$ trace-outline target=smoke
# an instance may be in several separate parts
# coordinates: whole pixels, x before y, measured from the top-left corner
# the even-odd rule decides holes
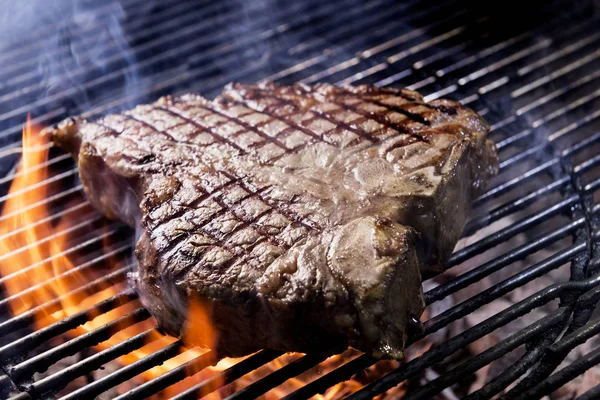
[[[33,88],[27,100],[56,99],[55,103],[48,105],[45,110],[65,106],[69,113],[80,113],[110,99],[130,96],[140,93],[139,77],[131,67],[136,64],[135,56],[128,42],[128,35],[124,28],[127,12],[119,1],[92,2],[80,0],[65,1],[53,0],[30,0],[23,2],[0,0],[0,22],[3,33],[0,47],[18,54],[12,62],[30,59],[30,64],[25,64],[21,79],[23,89]],[[11,59],[4,59],[0,63],[10,66]]]

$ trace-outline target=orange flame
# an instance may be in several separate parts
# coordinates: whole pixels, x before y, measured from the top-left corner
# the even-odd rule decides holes
[[[138,300],[125,300],[107,314],[93,311],[96,304],[124,292],[127,288],[124,275],[115,281],[94,286],[94,290],[82,290],[83,286],[96,282],[102,283],[107,270],[83,269],[74,265],[70,243],[77,229],[88,224],[75,222],[86,211],[93,212],[85,200],[60,215],[60,220],[51,212],[48,205],[51,188],[48,166],[49,139],[40,134],[41,128],[33,124],[29,118],[23,130],[22,159],[5,202],[0,222],[0,284],[8,294],[8,302],[15,316],[34,309],[36,329],[42,328],[80,312],[87,312],[89,319],[87,323],[69,332],[70,335],[80,335],[110,323],[116,325],[113,336],[96,346],[98,350],[106,349],[139,334],[145,334],[145,345],[119,358],[121,364],[131,364],[175,342],[176,338],[159,334],[154,319],[147,319],[129,326],[124,322],[126,316],[142,307]],[[188,370],[189,377],[158,394],[168,398],[210,378],[212,382],[201,395],[211,399],[226,396],[249,385],[276,370],[300,358],[302,354],[286,354],[224,386],[219,373],[245,359],[222,359],[214,366],[199,370]],[[267,399],[280,398],[353,359],[361,353],[349,350],[341,355],[333,356],[297,377],[288,380],[262,397]],[[192,301],[189,307],[189,322],[184,337],[193,337],[195,342],[215,344],[217,335],[211,324],[209,308],[203,303]],[[398,365],[396,362],[380,363],[347,381],[334,386],[324,394],[314,397],[323,400],[332,400],[347,396]],[[152,379],[195,359],[205,353],[206,349],[192,348],[145,372],[142,378]],[[102,239],[106,263],[112,273],[125,268],[123,260],[115,256],[110,241],[110,231],[105,229]],[[395,398],[403,392],[403,387],[398,387],[391,396]],[[52,307],[46,305],[58,299],[61,305]]]
[[[0,224],[0,283],[9,295],[8,301],[14,316],[39,307],[57,299],[61,300],[58,311],[38,313],[35,318],[36,328],[39,329],[82,311],[93,310],[93,306],[128,289],[122,279],[118,282],[107,282],[92,292],[77,290],[102,275],[86,269],[85,274],[76,268],[68,257],[70,236],[69,232],[75,223],[78,215],[67,214],[55,224],[47,203],[51,187],[48,183],[49,173],[47,166],[50,144],[48,139],[41,134],[42,129],[28,119],[23,131],[22,159],[6,198]],[[115,323],[115,333],[110,339],[98,345],[99,350],[110,347],[143,332],[149,331],[145,346],[120,358],[121,363],[128,364],[138,360],[176,341],[177,339],[158,333],[152,320],[145,320],[128,327],[120,325],[120,319],[142,306],[136,301],[124,301],[121,305],[107,313],[89,312],[90,321],[69,333],[78,335],[94,330],[108,323]],[[183,354],[170,360],[162,366],[147,371],[146,378],[151,379],[201,354],[205,350],[191,354]],[[113,271],[124,266],[122,261],[113,256],[107,251],[107,259]],[[102,247],[110,250],[109,233],[105,230]],[[70,207],[81,211],[84,207]]]

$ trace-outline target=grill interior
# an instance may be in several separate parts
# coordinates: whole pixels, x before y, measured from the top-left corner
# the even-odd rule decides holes
[[[349,399],[369,399],[403,383],[407,399],[448,398],[448,389],[467,399],[489,399],[501,392],[505,398],[532,399],[558,391],[600,365],[599,316],[595,310],[600,298],[600,62],[600,16],[595,2],[541,2],[535,12],[518,9],[518,3],[487,5],[456,0],[438,2],[377,0],[361,2],[355,0],[287,2],[268,0],[254,2],[189,0],[165,1],[126,0],[109,2],[79,1],[77,7],[50,9],[41,18],[15,31],[0,53],[0,188],[4,204],[21,152],[21,130],[28,113],[39,123],[49,125],[75,113],[90,117],[153,100],[162,95],[196,92],[212,98],[230,81],[253,82],[266,79],[281,83],[326,81],[332,83],[408,87],[424,94],[427,100],[450,96],[475,109],[487,119],[500,152],[501,173],[478,200],[464,237],[443,273],[426,277],[426,302],[430,305],[424,333],[413,339],[434,340],[435,346],[350,394]],[[0,392],[3,398],[94,398],[185,351],[179,340],[133,363],[97,377],[93,374],[106,364],[145,345],[152,332],[146,331],[98,353],[91,347],[119,331],[150,317],[129,289],[44,329],[35,330],[34,312],[11,316],[6,293],[0,303]],[[68,255],[78,270],[94,277],[82,289],[96,291],[105,283],[123,283],[131,265],[131,230],[116,223],[108,223],[86,202],[71,158],[54,149],[48,162],[50,195],[45,202],[52,208],[51,220],[73,215]],[[177,399],[190,399],[213,392],[283,355],[279,351],[263,350],[178,394]],[[256,398],[302,373],[319,368],[324,358],[303,355],[233,394],[228,398]],[[118,399],[145,398],[161,392],[191,375],[197,375],[212,362],[206,353],[143,384],[131,385]],[[287,395],[286,399],[302,399],[324,392],[377,362],[366,355],[357,355],[339,367],[326,372]],[[94,317],[119,307],[123,302],[137,305],[134,311],[105,326],[75,337],[66,334]],[[460,390],[472,386],[476,371],[493,366],[498,370],[469,394]],[[598,382],[566,398],[595,399],[600,397]],[[560,366],[573,350],[586,343],[581,356]],[[56,312],[56,300],[41,305],[37,311]],[[88,380],[75,389],[63,389],[81,376]],[[478,343],[487,343],[478,353],[464,353]],[[3,287],[10,277],[1,277]]]

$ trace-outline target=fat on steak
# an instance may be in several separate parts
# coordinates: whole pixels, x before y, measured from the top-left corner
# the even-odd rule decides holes
[[[424,308],[420,271],[442,267],[462,233],[473,199],[497,171],[497,155],[493,143],[487,139],[488,124],[473,111],[451,100],[437,100],[426,103],[418,92],[368,86],[338,87],[329,84],[280,86],[268,83],[256,85],[230,84],[214,102],[196,95],[168,96],[119,115],[108,115],[93,121],[69,119],[47,130],[54,142],[78,159],[79,173],[89,200],[108,217],[142,228],[135,252],[140,263],[135,282],[143,302],[166,332],[178,336],[185,330],[187,305],[192,297],[207,305],[218,336],[215,350],[222,356],[242,356],[264,348],[311,353],[333,353],[351,346],[379,358],[401,358],[406,343],[409,317],[419,317]]]

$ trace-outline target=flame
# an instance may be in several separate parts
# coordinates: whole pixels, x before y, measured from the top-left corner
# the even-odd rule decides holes
[[[41,135],[42,129],[28,119],[23,131],[22,159],[5,201],[0,223],[0,284],[8,295],[7,302],[15,316],[31,310],[35,311],[35,326],[40,329],[77,313],[86,312],[89,316],[88,322],[70,331],[69,336],[77,336],[111,323],[115,325],[114,334],[107,340],[95,346],[98,351],[108,348],[140,334],[145,334],[144,346],[117,359],[123,365],[130,364],[174,343],[178,339],[159,333],[154,319],[146,319],[129,326],[123,325],[124,317],[142,307],[138,300],[124,300],[108,313],[93,312],[95,305],[128,290],[124,275],[119,280],[95,286],[89,290],[80,290],[86,285],[98,281],[109,272],[117,272],[125,267],[125,262],[112,251],[111,232],[106,225],[101,236],[105,268],[82,268],[75,265],[71,243],[75,243],[81,236],[81,228],[90,225],[89,221],[77,221],[93,212],[85,200],[65,208],[70,211],[53,215],[48,205],[54,183],[50,184],[50,174],[47,161],[51,145],[47,137]],[[200,395],[210,399],[219,399],[247,386],[303,356],[298,353],[288,353],[228,384],[221,379],[222,372],[246,358],[224,358],[214,365],[200,370],[187,370],[190,377],[158,393],[157,398],[170,397],[210,378],[212,383]],[[360,355],[357,351],[350,349],[343,354],[330,357],[315,367],[296,377],[288,380],[264,395],[264,399],[279,399]],[[398,366],[397,361],[378,364],[314,397],[320,400],[332,400],[345,397]],[[197,342],[214,344],[217,337],[210,320],[210,308],[198,301],[192,301],[189,306],[189,322],[184,337],[192,337]],[[184,348],[180,354],[145,372],[142,378],[147,380],[157,377],[206,353],[208,349],[196,348]],[[404,387],[400,386],[387,394],[395,398],[404,392]],[[60,307],[47,307],[47,304],[59,299]]]
[[[6,198],[0,223],[0,283],[8,295],[8,303],[15,316],[33,309],[45,309],[40,307],[56,299],[60,300],[59,311],[36,313],[35,324],[37,330],[77,313],[93,310],[93,306],[128,289],[124,282],[107,282],[92,292],[77,290],[86,284],[102,276],[101,270],[96,272],[89,268],[83,273],[76,268],[69,257],[70,242],[74,239],[69,233],[81,215],[66,213],[57,223],[49,208],[47,200],[50,194],[48,159],[50,146],[49,139],[41,134],[42,128],[33,124],[29,118],[23,130],[22,158]],[[124,301],[108,312],[92,314],[89,321],[69,332],[72,336],[80,335],[110,323],[115,323],[115,333],[110,339],[97,345],[97,349],[101,350],[115,345],[136,335],[147,331],[146,345],[120,358],[121,363],[130,364],[178,340],[161,334],[155,328],[155,321],[145,320],[128,327],[119,324],[119,319],[141,307],[138,301]],[[146,372],[144,377],[151,379],[196,357],[207,350],[185,352]],[[114,270],[124,267],[124,263],[107,251],[106,263]],[[110,232],[104,226],[103,249],[111,249]],[[77,207],[69,207],[81,211],[84,207]],[[200,313],[199,306],[192,311]]]

